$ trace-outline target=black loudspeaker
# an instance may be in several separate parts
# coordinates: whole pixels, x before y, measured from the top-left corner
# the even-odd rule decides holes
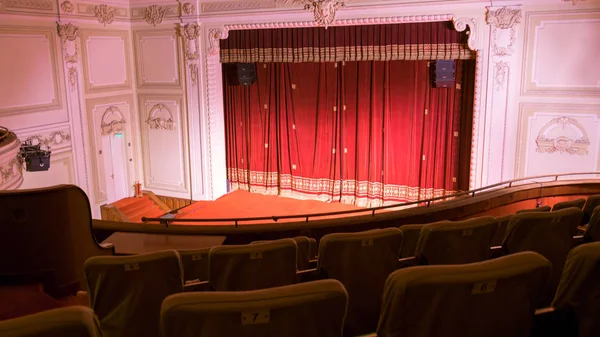
[[[255,63],[236,63],[234,68],[235,72],[235,82],[239,85],[251,85],[255,83],[257,79]]]
[[[455,84],[455,69],[453,60],[438,60],[431,63],[430,70],[431,68],[431,74],[432,86],[435,88],[444,88],[453,87]]]

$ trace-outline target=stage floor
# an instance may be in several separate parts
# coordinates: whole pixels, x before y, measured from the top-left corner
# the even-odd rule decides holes
[[[330,203],[313,200],[301,200],[278,196],[257,194],[239,190],[236,190],[221,197],[213,201],[198,201],[180,210],[173,224],[177,224],[176,219],[214,219],[263,217],[311,214],[364,209],[358,206],[334,202]],[[186,222],[178,224],[195,225],[214,225],[219,223]],[[253,224],[258,222],[240,222],[239,225],[248,224]],[[223,222],[222,225],[231,225],[231,222]],[[286,222],[284,218],[277,222]],[[298,219],[286,220],[289,221],[298,221]],[[266,221],[259,221],[263,223]]]

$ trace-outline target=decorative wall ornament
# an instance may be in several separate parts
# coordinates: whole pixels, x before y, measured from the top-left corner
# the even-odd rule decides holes
[[[7,8],[11,8],[30,9],[44,11],[53,11],[55,2],[50,0],[4,0],[4,6]]]
[[[580,2],[584,2],[588,0],[561,0],[564,2],[572,2],[573,5],[575,5]]]
[[[47,135],[36,135],[28,137],[24,142],[31,142],[31,144],[36,145],[38,144],[47,147],[51,147],[65,143],[71,141],[71,134],[67,131],[62,130],[60,131],[54,131]]]
[[[74,9],[74,5],[69,1],[65,1],[61,3],[60,8],[61,8],[63,12],[68,13],[73,13]]]
[[[201,8],[203,13],[214,12],[223,12],[230,11],[247,10],[269,8],[275,8],[276,6],[275,1],[229,1],[227,2],[223,2],[203,3]]]
[[[111,24],[114,20],[115,15],[116,13],[116,9],[112,7],[110,7],[105,4],[101,4],[94,7],[93,10],[94,15],[97,19],[99,23],[106,25],[107,24]]]
[[[144,11],[144,18],[146,22],[155,26],[158,24],[162,23],[164,17],[166,13],[167,13],[171,10],[169,8],[165,8],[161,6],[156,5],[153,5],[146,7]]]
[[[326,30],[335,20],[335,16],[338,9],[345,6],[345,1],[331,0],[279,0],[286,4],[292,3],[293,4],[304,4],[304,9],[312,11],[314,15],[315,21],[319,24],[317,25],[324,26]]]
[[[61,39],[63,46],[64,54],[64,58],[65,62],[70,63],[74,63],[78,62],[78,50],[77,39],[80,35],[79,27],[74,25],[70,23],[64,24],[57,23],[58,34]]]
[[[200,26],[196,23],[188,23],[190,24],[180,25],[179,28],[180,35],[184,38],[185,56],[187,61],[197,60],[199,56],[197,45],[197,39],[200,33]]]
[[[497,91],[499,91],[503,89],[507,80],[509,69],[510,68],[508,63],[504,61],[500,61],[495,63],[494,74],[495,87]]]
[[[208,51],[209,55],[218,55],[220,50],[220,39],[228,39],[229,30],[224,28],[210,28],[208,35]]]
[[[198,67],[196,63],[193,63],[189,65],[190,77],[190,79],[192,83],[194,86],[197,84],[198,76]]]
[[[468,41],[468,45],[469,49],[473,50],[477,50],[477,34],[478,36],[477,27],[477,22],[475,18],[469,18],[464,17],[460,18],[453,19],[453,23],[455,28],[458,32],[462,32],[469,28],[468,34],[469,36]]]
[[[196,10],[196,9],[194,4],[187,2],[189,3],[184,3],[181,8],[182,13],[185,15],[191,15],[195,14]]]
[[[14,158],[7,163],[0,165],[0,186],[4,184],[8,181],[13,177],[18,175],[22,175],[22,171],[23,167],[21,162],[19,158]]]
[[[73,92],[76,90],[77,86],[77,71],[76,67],[72,66],[68,68],[68,78],[71,90]]]
[[[503,7],[498,9],[487,9],[486,18],[486,22],[492,26],[491,42],[492,46],[492,53],[496,56],[506,56],[511,55],[514,51],[514,44],[516,41],[516,35],[515,26],[521,22],[522,18],[522,10],[518,8]],[[509,30],[510,35],[508,44],[504,46],[499,45],[498,34],[499,30]]]
[[[150,111],[148,119],[146,121],[150,129],[159,130],[175,130],[175,123],[173,119],[173,116],[169,109],[162,103],[158,103],[153,106]]]
[[[102,135],[111,135],[115,133],[119,133],[124,131],[125,126],[126,122],[121,111],[115,106],[110,106],[104,113],[101,120],[101,125]]]
[[[583,155],[589,154],[589,149],[590,141],[584,128],[576,119],[567,117],[559,117],[553,119],[544,126],[540,131],[536,140],[537,148],[537,152],[544,153],[563,153]]]

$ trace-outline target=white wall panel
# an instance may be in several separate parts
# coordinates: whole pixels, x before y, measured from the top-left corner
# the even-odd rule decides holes
[[[188,154],[187,141],[187,128],[182,97],[177,95],[140,95],[139,99],[140,113],[140,120],[142,124],[142,148],[144,167],[144,187],[151,190],[160,195],[186,198],[190,198],[189,183]]]
[[[179,62],[179,45],[175,29],[164,31],[135,31],[134,36],[136,55],[137,84],[139,88],[172,88],[181,89],[181,82]]]
[[[130,55],[129,48],[128,33],[124,31],[108,31],[84,30],[82,36],[83,58],[86,92],[91,93],[101,91],[111,91],[131,89],[131,85],[129,59]]]

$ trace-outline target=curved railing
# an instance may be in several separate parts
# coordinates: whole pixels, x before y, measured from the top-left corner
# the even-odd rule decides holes
[[[284,219],[304,219],[307,223],[312,218],[319,218],[333,216],[370,213],[374,216],[379,211],[402,207],[405,208],[412,206],[420,206],[430,207],[434,202],[443,201],[469,196],[473,197],[477,194],[484,191],[492,190],[499,187],[509,188],[520,182],[541,183],[546,182],[557,181],[562,177],[589,176],[595,175],[600,177],[600,172],[584,172],[580,173],[571,173],[544,175],[515,179],[494,184],[472,190],[459,192],[448,195],[422,200],[361,209],[331,212],[294,215],[240,218],[201,218],[197,219],[157,218],[150,218],[142,217],[143,223],[154,222],[158,222],[163,225],[167,226],[173,223],[187,223],[210,222],[214,223],[225,222],[233,222],[237,228],[240,222],[247,222],[271,220],[275,222]],[[548,179],[542,182],[533,180]]]

